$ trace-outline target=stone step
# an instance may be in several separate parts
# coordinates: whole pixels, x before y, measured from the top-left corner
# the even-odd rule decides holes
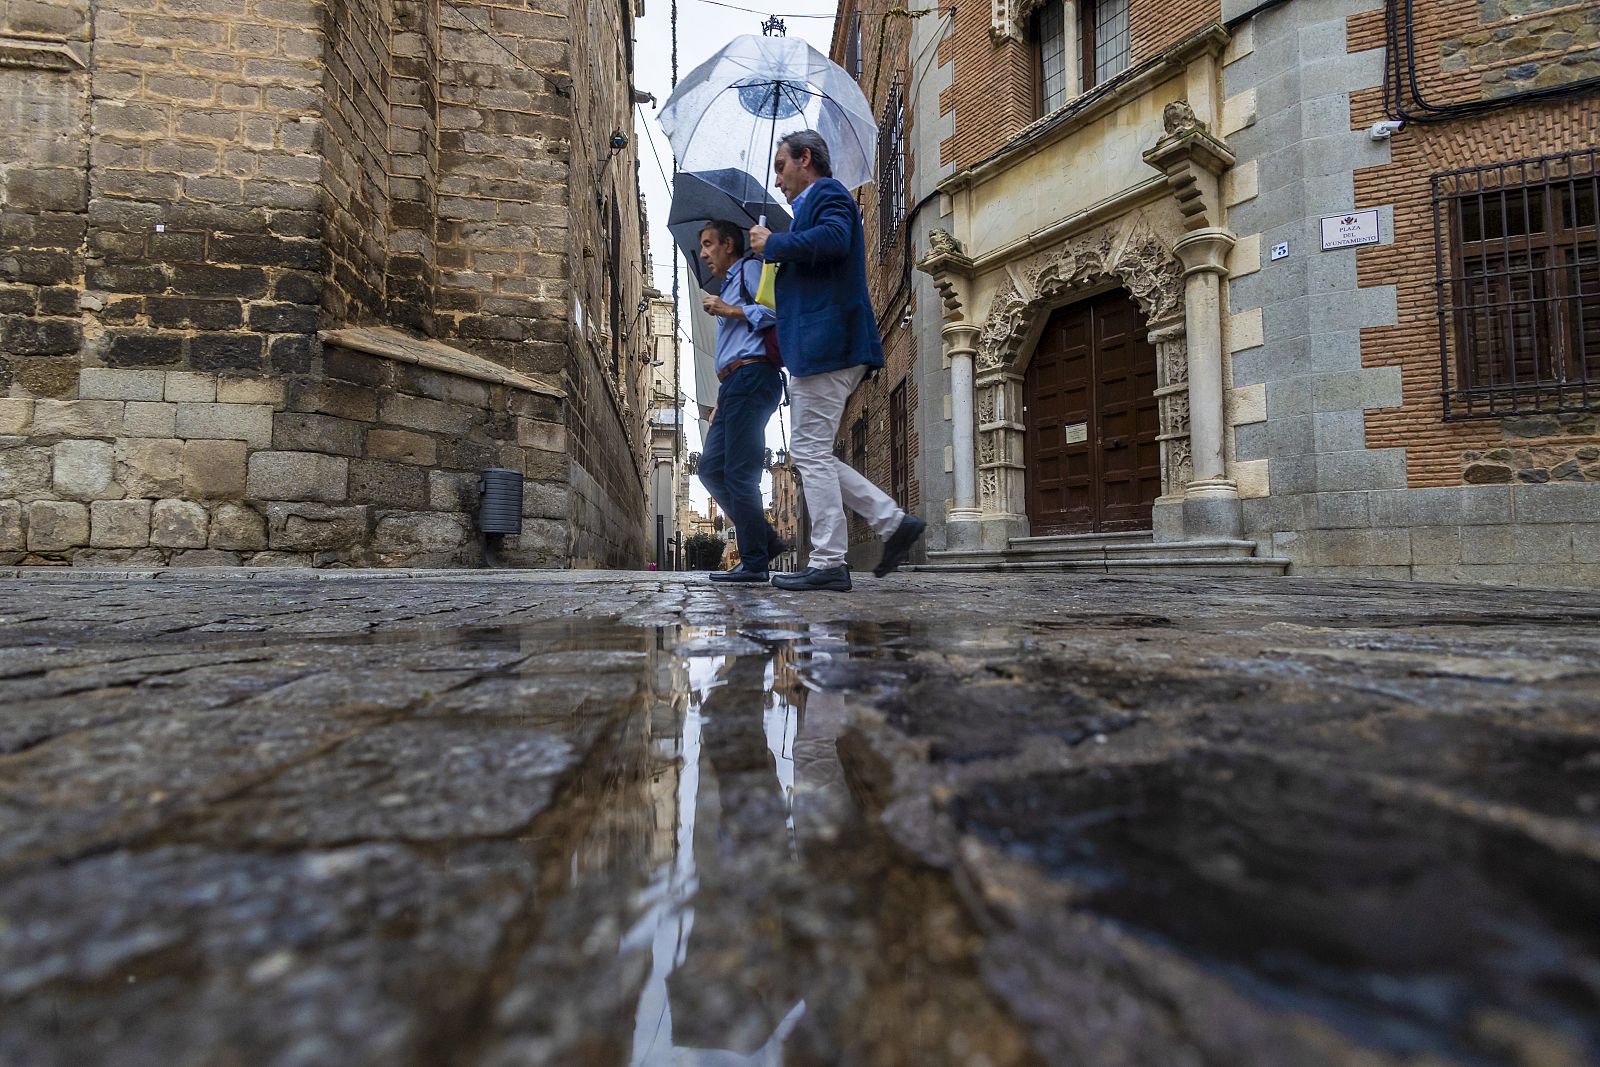
[[[1225,539],[1198,540],[1177,542],[1128,541],[1076,542],[1064,543],[1050,539],[1030,539],[1021,544],[1014,540],[1005,556],[1012,559],[1059,559],[1064,560],[1105,558],[1110,559],[1122,558],[1215,557],[1245,558],[1255,555],[1257,546],[1253,541]]]
[[[1197,577],[1265,577],[1285,575],[1292,562],[1286,558],[1194,555],[1183,556],[1041,560],[1010,557],[975,557],[968,554],[963,562],[936,562],[902,566],[902,570],[930,573],[1044,573],[1161,574]],[[952,553],[930,553],[930,558],[956,555]]]
[[[1052,561],[1090,561],[1106,559],[1227,558],[1248,558],[1255,555],[1257,544],[1248,540],[1217,539],[1174,542],[1153,542],[1148,533],[1130,535],[1092,535],[1085,537],[1049,537],[1012,539],[1004,553],[970,553],[939,551],[929,553],[929,563],[974,563]]]

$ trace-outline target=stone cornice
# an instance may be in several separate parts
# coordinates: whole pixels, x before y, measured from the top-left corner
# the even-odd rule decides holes
[[[350,327],[341,329],[322,330],[319,335],[324,344],[380,358],[390,359],[493,384],[498,384],[565,401],[565,391],[544,381],[512,371],[481,357],[434,340],[415,338],[388,327]]]
[[[1192,61],[1202,56],[1220,57],[1231,37],[1220,23],[1212,23],[1143,63],[1092,89],[1057,111],[1033,123],[988,157],[947,177],[936,186],[941,193],[952,194],[980,183],[1006,169],[1020,158],[1030,155],[1103,117],[1162,83],[1184,72]]]
[[[0,67],[8,67],[72,72],[86,70],[85,62],[70,46],[59,40],[44,40],[0,35]]]

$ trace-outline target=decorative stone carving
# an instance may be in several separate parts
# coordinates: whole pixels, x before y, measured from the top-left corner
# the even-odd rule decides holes
[[[1162,385],[1174,385],[1188,382],[1188,366],[1187,345],[1183,336],[1179,336],[1159,343],[1157,347],[1160,355],[1160,365],[1159,369]]]
[[[1047,262],[1030,275],[1031,286],[1039,298],[1048,300],[1062,293],[1088,285],[1113,272],[1108,264],[1111,256],[1112,242],[1109,234],[1103,234],[1098,240],[1071,245],[1057,257]]]
[[[993,469],[982,471],[980,481],[980,508],[984,513],[993,514],[1003,510],[999,498],[1000,494],[998,473]]]
[[[1166,134],[1171,135],[1184,133],[1194,130],[1207,131],[1208,127],[1195,113],[1187,100],[1178,100],[1166,105],[1163,114],[1163,124]]]
[[[938,255],[963,255],[963,249],[959,241],[946,230],[937,228],[929,231],[928,236],[931,254]]]
[[[1044,0],[991,0],[991,36],[996,42],[1008,39],[1020,41],[1024,39],[1024,28],[1034,11],[1041,6]]]
[[[978,420],[980,425],[995,423],[997,417],[996,408],[996,398],[994,389],[985,389],[979,399]]]
[[[1028,326],[1030,304],[1021,295],[1009,278],[995,297],[987,320],[979,336],[977,362],[979,371],[997,368],[1014,353]]]
[[[1009,278],[995,296],[978,342],[978,366],[981,372],[1011,363],[1040,315],[1067,301],[1061,298],[1111,277],[1120,280],[1139,304],[1148,323],[1160,322],[1182,312],[1183,274],[1181,266],[1148,228],[1140,228],[1114,256],[1115,247],[1110,235],[1073,243],[1029,275],[1036,297],[1030,301]]]
[[[1211,134],[1205,123],[1198,119],[1186,100],[1169,103],[1164,112],[1165,135],[1150,149],[1142,155],[1146,163],[1165,174],[1172,193],[1185,219],[1185,229],[1191,232],[1219,227],[1223,221],[1219,176],[1234,164],[1235,156],[1224,141]]]
[[[960,242],[946,230],[936,229],[929,233],[930,251],[916,263],[917,268],[930,276],[943,304],[943,318],[948,322],[959,322],[963,315],[963,293],[966,280],[972,268],[972,261],[964,254]]]
[[[1183,282],[1183,267],[1152,233],[1144,229],[1128,242],[1118,260],[1117,272],[1145,314],[1147,322],[1159,322],[1178,312],[1182,305]]]

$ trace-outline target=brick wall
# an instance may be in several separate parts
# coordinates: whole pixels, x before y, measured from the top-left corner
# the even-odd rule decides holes
[[[307,369],[323,265],[320,156],[321,8],[308,0],[257,0],[245,6],[167,3],[106,3],[95,8],[88,288],[104,295],[89,364],[290,373]]]
[[[986,4],[957,5],[951,34],[938,47],[940,64],[954,64],[952,85],[939,97],[939,114],[954,114],[955,134],[941,146],[941,161],[965,168],[995,151],[1036,117],[1033,50],[1030,44],[1014,40],[995,41],[991,33],[991,11]]]
[[[1221,0],[1130,0],[1131,62],[1135,65],[1158,54],[1166,47],[1208,24],[1222,21]]]
[[[942,145],[941,161],[965,168],[994,153],[1039,116],[1035,87],[1037,59],[1032,41],[994,37],[990,5],[958,5],[953,31],[940,47],[939,63],[955,63],[953,81],[940,98],[940,115],[955,113],[955,135]],[[1221,0],[1130,0],[1131,63],[1140,64],[1210,22],[1221,21]]]
[[[849,461],[852,428],[864,413],[867,418],[867,477],[890,493],[893,487],[890,435],[890,392],[904,380],[907,388],[907,461],[910,499],[905,506],[912,511],[920,501],[920,484],[916,476],[918,440],[915,415],[917,398],[915,334],[900,323],[906,306],[916,304],[905,241],[907,223],[904,218],[885,248],[879,214],[890,206],[879,198],[886,188],[878,182],[859,190],[865,235],[869,288],[884,340],[885,368],[876,378],[861,385],[851,397],[842,416],[836,446]],[[897,77],[903,94],[911,81],[910,19],[868,11],[861,20],[862,85],[881,124],[889,118],[886,109]],[[910,197],[917,160],[913,149],[915,113],[907,100],[902,148],[906,164],[902,212],[907,214],[915,206]],[[841,6],[834,46],[834,61],[842,62],[845,45],[843,34],[853,12],[869,6],[855,2]],[[876,543],[876,537],[864,522],[853,516],[848,530],[851,544]]]
[[[1368,367],[1399,366],[1404,397],[1402,406],[1367,413],[1368,447],[1405,447],[1408,481],[1411,486],[1442,486],[1517,478],[1533,481],[1555,478],[1589,479],[1592,466],[1583,456],[1600,444],[1592,421],[1582,418],[1443,421],[1437,311],[1435,234],[1430,179],[1434,173],[1591,147],[1600,124],[1600,101],[1593,96],[1513,107],[1484,116],[1434,124],[1412,124],[1391,140],[1391,163],[1355,173],[1357,206],[1393,205],[1395,243],[1361,250],[1357,258],[1362,286],[1396,285],[1398,292],[1398,324],[1363,332],[1363,361]],[[1500,4],[1497,0],[1444,0],[1417,8],[1418,77],[1428,100],[1445,104],[1502,94],[1507,79],[1535,85],[1583,76],[1600,36],[1600,2]],[[1352,53],[1384,45],[1382,11],[1353,16],[1349,22],[1349,47]],[[1381,89],[1354,94],[1351,107],[1353,127],[1359,129],[1385,118]],[[1564,38],[1546,31],[1551,21],[1567,27]]]

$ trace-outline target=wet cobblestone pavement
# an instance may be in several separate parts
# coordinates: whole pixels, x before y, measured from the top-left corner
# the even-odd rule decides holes
[[[1588,593],[1303,580],[900,575],[844,595],[718,589],[698,577],[556,573],[201,575],[59,575],[0,579],[0,1065],[555,1067],[902,1065],[1181,1067],[1481,1064],[1556,1067],[1600,1062],[1600,604]]]

